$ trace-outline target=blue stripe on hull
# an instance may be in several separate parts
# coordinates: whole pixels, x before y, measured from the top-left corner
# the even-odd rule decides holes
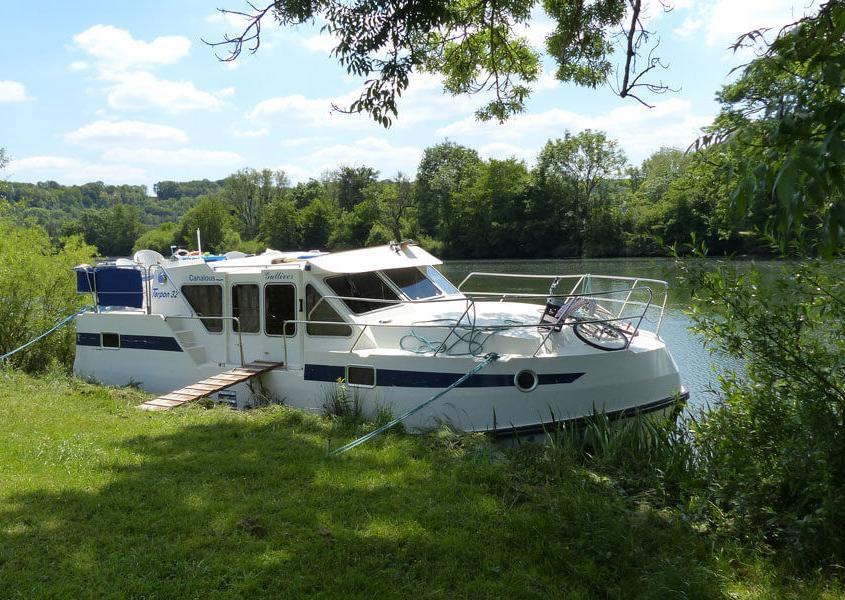
[[[150,350],[177,352],[182,352],[182,349],[175,338],[164,336],[145,336],[120,334],[120,349],[127,349]],[[77,333],[76,345],[81,346],[86,346],[101,347],[100,333]]]
[[[411,370],[377,369],[376,382],[377,386],[396,387],[433,388],[446,388],[464,375],[459,373],[410,371]],[[304,379],[308,381],[317,381],[334,382],[345,377],[345,368],[341,366],[313,364],[306,364],[304,368]],[[476,374],[461,384],[459,387],[505,387],[514,386],[514,375],[508,374]],[[538,374],[538,384],[561,384],[572,383],[585,373],[557,373],[555,374]]]
[[[76,340],[76,345],[81,346],[93,346],[100,347],[100,334],[94,333],[77,333]]]

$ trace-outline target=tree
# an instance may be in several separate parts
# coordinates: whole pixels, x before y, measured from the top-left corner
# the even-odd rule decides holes
[[[307,249],[326,249],[333,230],[336,217],[339,212],[336,205],[324,198],[317,198],[300,211],[303,247]]]
[[[64,234],[81,233],[87,243],[96,247],[102,256],[128,256],[132,251],[133,246],[143,230],[137,207],[131,205],[117,204],[107,209],[89,210],[84,211],[78,223],[64,229]]]
[[[594,194],[598,186],[609,178],[619,176],[627,161],[617,142],[613,140],[609,140],[603,132],[594,132],[588,129],[574,136],[567,132],[564,138],[547,142],[538,157],[536,172],[538,183],[560,195],[559,201],[569,209],[564,215],[557,213],[559,218],[574,219],[579,237],[579,250],[583,252],[583,239],[587,232],[589,218]]]
[[[332,53],[349,74],[366,79],[359,97],[346,107],[332,107],[343,112],[365,112],[387,128],[398,114],[397,99],[408,88],[411,74],[422,70],[443,76],[445,90],[453,95],[483,93],[491,98],[476,113],[479,118],[503,120],[523,109],[532,83],[536,82],[541,70],[539,51],[530,45],[522,30],[531,20],[536,0],[480,0],[474,3],[461,0],[357,0],[350,2],[339,0],[276,0],[262,7],[250,4],[254,12],[221,10],[247,20],[241,33],[209,44],[229,51],[220,60],[234,61],[245,47],[252,53],[259,48],[262,22],[271,19],[286,27],[317,20],[337,41]],[[543,9],[557,26],[546,39],[545,50],[557,63],[556,78],[592,88],[606,82],[615,69],[611,57],[618,42],[624,55],[618,95],[637,98],[638,89],[659,93],[669,88],[643,78],[662,63],[650,51],[645,60],[637,60],[649,44],[651,33],[644,28],[642,17],[643,0],[594,0],[590,2],[566,0],[542,0]],[[668,11],[669,4],[659,0],[661,7]]]
[[[421,232],[431,235],[438,235],[444,224],[451,220],[453,200],[455,195],[473,185],[482,162],[476,150],[447,141],[426,149],[418,168],[414,192]]]
[[[401,241],[410,228],[407,221],[413,208],[414,201],[411,182],[405,175],[400,172],[395,179],[374,183],[365,189],[365,198],[374,201],[378,208],[378,218],[377,223],[382,226],[389,236],[388,240]]]
[[[0,210],[0,263],[9,268],[0,268],[0,288],[3,292],[0,314],[0,355],[12,350],[53,326],[61,319],[75,312],[91,300],[90,296],[77,295],[72,268],[80,264],[92,262],[97,249],[86,245],[79,236],[67,238],[59,245],[53,244],[43,229],[37,226],[21,226],[16,224]],[[74,327],[65,327],[3,363],[32,371],[42,371],[57,363],[68,370],[72,363],[75,349]]]
[[[644,160],[639,170],[639,180],[637,192],[648,198],[653,203],[663,197],[672,181],[680,177],[690,160],[690,156],[680,149],[667,147],[662,147]]]
[[[179,227],[176,223],[166,222],[159,225],[157,228],[149,230],[144,233],[136,240],[132,251],[135,252],[145,249],[150,249],[156,251],[165,256],[169,256],[171,250],[171,246],[176,244],[179,231]]]
[[[283,191],[289,186],[289,180],[283,171],[244,169],[226,179],[223,196],[232,207],[238,226],[239,233],[246,239],[251,239],[258,235],[262,216],[265,206],[282,196]]]
[[[356,167],[342,166],[328,175],[324,184],[335,193],[335,198],[342,210],[351,210],[364,200],[364,189],[369,185],[377,181],[378,171],[366,166]]]
[[[180,197],[179,188],[179,184],[174,181],[161,181],[154,184],[153,189],[158,199],[163,200],[172,199]]]
[[[10,161],[10,159],[6,151],[5,147],[0,147],[0,172],[7,166]]]
[[[206,197],[201,197],[195,206],[187,212],[180,223],[178,239],[189,248],[196,249],[196,230],[200,229],[203,251],[217,252],[226,250],[227,233],[230,240],[232,231],[231,218],[227,205],[221,199]]]
[[[737,160],[729,165],[731,172],[742,175],[733,196],[736,212],[744,215],[761,211],[761,205],[778,207],[771,219],[773,232],[783,245],[792,240],[804,241],[818,239],[824,252],[832,254],[840,250],[845,240],[845,101],[841,92],[845,84],[845,44],[842,39],[845,28],[845,0],[830,0],[821,6],[816,15],[802,19],[784,28],[762,56],[749,63],[737,81],[725,87],[719,95],[722,109],[709,133],[696,143],[698,147],[725,143],[734,148]],[[745,35],[737,41],[735,48],[760,39],[765,31],[759,30]]]
[[[300,219],[295,204],[287,198],[279,198],[265,206],[262,215],[260,230],[262,239],[272,248],[280,250],[294,250],[299,248],[302,237]]]

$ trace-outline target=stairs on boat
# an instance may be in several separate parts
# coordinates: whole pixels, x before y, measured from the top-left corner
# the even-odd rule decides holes
[[[175,330],[173,332],[181,347],[189,354],[196,364],[201,364],[207,362],[207,353],[204,345],[200,345],[196,340],[194,331],[189,329],[183,330]]]
[[[202,398],[206,397],[274,369],[285,364],[266,361],[255,361],[242,366],[208,378],[148,401],[138,406],[141,410],[157,411],[168,410]]]

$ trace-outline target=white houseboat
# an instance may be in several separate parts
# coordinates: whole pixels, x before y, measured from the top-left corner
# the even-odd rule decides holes
[[[234,385],[218,398],[243,408],[255,402],[257,392],[288,405],[320,411],[341,380],[371,414],[383,406],[398,415],[451,386],[487,356],[489,364],[407,421],[411,428],[423,428],[446,422],[461,430],[536,433],[553,422],[576,420],[600,410],[612,416],[673,409],[685,394],[676,365],[659,335],[667,294],[665,281],[589,275],[528,275],[472,273],[456,287],[435,268],[442,262],[414,243],[402,243],[336,253],[267,251],[259,255],[192,256],[182,251],[168,259],[150,250],[137,253],[133,259],[76,268],[79,292],[93,294],[96,310],[78,317],[75,372],[118,387],[133,382],[151,392],[164,394],[252,362],[276,363],[255,381]],[[540,277],[552,284],[549,294],[519,292]],[[523,286],[515,291],[490,289],[501,282]]]

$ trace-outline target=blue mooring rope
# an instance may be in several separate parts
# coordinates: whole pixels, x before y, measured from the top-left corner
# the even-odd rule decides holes
[[[330,456],[341,454],[346,452],[354,448],[379,435],[422,409],[447,393],[486,367],[491,363],[499,358],[498,354],[492,352],[485,355],[483,360],[477,365],[449,386],[435,395],[431,398],[389,422],[349,443],[329,452]]]
[[[21,346],[7,353],[0,356],[0,362],[1,362],[15,354],[27,348],[48,335],[61,328],[81,314],[92,308],[88,306],[68,316],[51,328],[38,336],[30,340]]]

